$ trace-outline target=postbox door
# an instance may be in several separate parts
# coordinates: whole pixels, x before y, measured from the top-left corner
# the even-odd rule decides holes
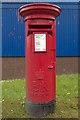
[[[35,31],[33,31],[30,35],[29,33],[26,41],[26,66],[27,70],[26,68],[27,81],[26,85],[27,93],[28,100],[35,102],[42,103],[40,102],[44,103],[42,102],[47,102],[51,101],[55,99],[56,89],[56,83],[55,79],[56,81],[55,74],[56,76],[55,71],[56,71],[55,62],[55,38],[53,34],[48,29],[48,32],[46,27],[46,30],[41,29],[38,31],[33,32]]]

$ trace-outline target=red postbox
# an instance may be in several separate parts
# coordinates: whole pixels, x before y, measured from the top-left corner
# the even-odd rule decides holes
[[[56,22],[55,18],[60,15],[60,11],[61,11],[60,7],[57,6],[52,4],[38,3],[33,3],[35,4],[31,4],[25,5],[19,8],[20,15],[26,19],[24,19],[25,23],[25,52],[26,70],[26,111],[32,115],[37,116],[45,115],[53,112],[55,104],[56,98]]]

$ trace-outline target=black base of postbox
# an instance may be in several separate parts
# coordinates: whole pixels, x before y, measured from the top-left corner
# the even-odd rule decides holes
[[[31,102],[27,100],[26,101],[26,110],[28,114],[29,112],[29,114],[38,118],[42,116],[48,115],[49,114],[54,113],[54,112],[56,108],[56,100],[50,101],[51,102],[41,103],[37,103]]]

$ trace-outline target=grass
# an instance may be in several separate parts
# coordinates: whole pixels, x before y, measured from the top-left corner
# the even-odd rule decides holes
[[[48,115],[42,118],[78,118],[78,74],[72,74],[70,75],[60,75],[56,76],[56,109],[55,113]],[[26,94],[25,83],[25,79],[20,79],[22,80],[10,80],[6,81],[8,80],[2,82],[2,117],[5,118],[33,118],[33,117],[26,113],[25,108],[25,98]]]

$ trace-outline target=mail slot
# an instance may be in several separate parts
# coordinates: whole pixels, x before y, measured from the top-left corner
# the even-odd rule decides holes
[[[26,111],[30,114],[39,117],[43,115],[46,115],[54,112],[56,101],[56,22],[55,18],[60,15],[60,11],[61,11],[60,7],[57,6],[52,4],[38,3],[33,3],[35,4],[31,4],[25,5],[19,8],[20,15],[26,19],[24,19],[25,23],[25,50],[26,74],[25,72],[26,80]]]
[[[36,24],[32,25],[29,25],[29,29],[51,29],[51,25],[39,25],[41,24],[37,25]]]

